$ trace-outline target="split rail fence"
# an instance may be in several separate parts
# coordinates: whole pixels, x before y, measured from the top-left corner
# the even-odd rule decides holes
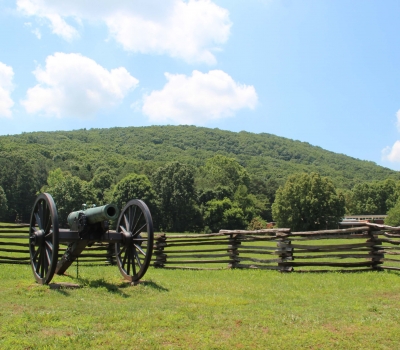
[[[388,226],[366,223],[353,223],[354,227],[332,230],[327,230],[304,232],[293,232],[289,229],[268,229],[255,231],[229,230],[222,230],[218,233],[206,235],[158,235],[155,240],[154,259],[154,266],[165,268],[207,269],[236,268],[248,268],[274,270],[285,272],[293,272],[354,271],[387,269],[400,270],[400,227],[396,228]]]
[[[369,223],[351,223],[352,227],[339,229],[303,232],[293,232],[289,229],[268,229],[255,231],[229,230],[222,230],[218,233],[208,234],[157,234],[154,241],[153,266],[160,268],[201,269],[215,269],[242,268],[275,270],[283,272],[311,272],[344,271],[348,272],[387,269],[400,271],[400,227],[393,227]],[[11,226],[0,226],[0,263],[19,264],[29,264],[28,225],[15,225]],[[106,244],[97,244],[85,250],[79,258],[79,264],[111,264],[115,263],[114,248]],[[60,246],[61,255],[67,246]]]
[[[20,225],[0,226],[0,264],[30,264],[29,241],[28,243],[29,224],[22,224]],[[82,254],[80,254],[78,261],[79,264],[115,264],[115,259],[114,248],[109,246],[108,244],[97,244],[97,243],[92,246],[86,248]],[[59,251],[60,256],[64,254],[67,247],[68,246],[60,244]]]

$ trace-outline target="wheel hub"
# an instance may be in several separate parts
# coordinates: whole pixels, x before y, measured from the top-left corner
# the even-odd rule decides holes
[[[35,245],[39,245],[43,242],[45,235],[44,229],[43,231],[42,229],[34,232],[33,236],[31,238]]]

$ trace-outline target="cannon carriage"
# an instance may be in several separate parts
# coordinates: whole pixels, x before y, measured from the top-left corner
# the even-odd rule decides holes
[[[31,267],[36,281],[41,284],[49,284],[55,273],[61,276],[78,257],[85,248],[97,242],[114,244],[116,261],[122,276],[127,280],[133,282],[140,280],[146,272],[152,257],[154,234],[151,214],[147,206],[142,200],[134,199],[128,202],[119,215],[119,209],[113,204],[76,211],[69,214],[68,219],[69,229],[59,228],[57,209],[51,194],[43,193],[38,196],[33,207],[30,221],[29,234],[29,246]],[[67,244],[67,248],[64,254],[59,258],[59,244]],[[117,220],[116,230],[110,230],[109,225],[110,220]]]

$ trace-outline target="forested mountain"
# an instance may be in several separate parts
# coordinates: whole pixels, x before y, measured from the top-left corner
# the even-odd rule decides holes
[[[316,172],[323,176],[329,176],[337,188],[350,189],[357,183],[391,178],[396,181],[400,179],[399,172],[381,167],[372,162],[355,159],[348,156],[327,151],[307,143],[288,139],[265,133],[257,134],[242,131],[238,133],[216,129],[191,126],[153,126],[149,127],[136,127],[66,131],[25,133],[18,135],[0,136],[0,185],[4,190],[10,208],[18,208],[25,213],[31,206],[36,193],[45,185],[50,170],[59,168],[86,181],[91,181],[98,170],[112,174],[114,184],[131,173],[144,174],[150,178],[159,167],[176,160],[197,169],[205,165],[206,161],[217,154],[236,159],[238,163],[246,169],[251,179],[250,186],[256,194],[258,185],[265,187],[272,186],[275,192],[278,185],[282,184],[290,174],[301,172]],[[196,183],[201,183],[201,175],[194,173]]]
[[[40,167],[43,172],[59,167],[86,180],[90,179],[97,167],[106,166],[118,171],[122,177],[131,171],[149,173],[158,166],[171,161],[176,161],[197,166],[205,164],[205,160],[217,154],[233,157],[253,175],[266,179],[272,178],[283,179],[295,172],[317,172],[324,176],[330,176],[336,185],[341,188],[350,188],[359,181],[381,180],[391,177],[399,179],[399,173],[379,166],[372,162],[364,161],[327,151],[304,142],[296,141],[264,133],[256,134],[242,131],[238,133],[220,130],[190,126],[152,126],[150,127],[137,127],[65,131],[24,133],[20,135],[0,136],[0,158],[7,158],[12,154],[17,157],[27,157],[35,168]]]

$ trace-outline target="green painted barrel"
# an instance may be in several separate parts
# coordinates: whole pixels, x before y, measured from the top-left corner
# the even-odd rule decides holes
[[[93,224],[107,220],[115,220],[118,218],[119,212],[118,208],[112,204],[108,204],[100,207],[89,208],[89,209],[72,212],[69,214],[67,220],[70,227],[71,228],[75,226],[78,220],[80,214],[82,213],[86,216],[88,224]]]

